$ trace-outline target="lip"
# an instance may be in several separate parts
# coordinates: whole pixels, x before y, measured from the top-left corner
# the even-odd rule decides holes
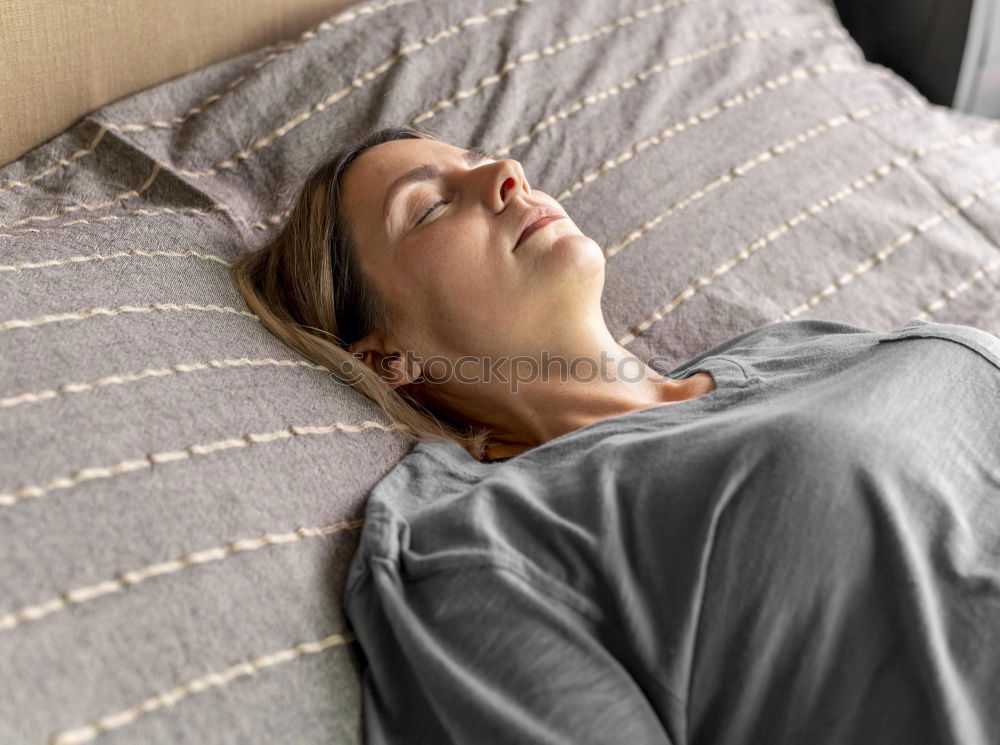
[[[512,250],[516,251],[518,247],[529,235],[549,222],[560,219],[564,219],[566,216],[554,208],[544,207],[535,207],[527,212],[521,224],[521,230],[517,241]],[[536,226],[541,220],[546,220],[546,222]]]

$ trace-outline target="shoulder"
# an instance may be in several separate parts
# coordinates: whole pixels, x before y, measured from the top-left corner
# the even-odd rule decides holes
[[[733,349],[752,347],[772,347],[817,340],[834,340],[841,343],[847,343],[858,340],[873,340],[882,332],[863,326],[837,321],[821,319],[794,319],[765,325],[736,337],[727,343]]]
[[[935,339],[950,343],[945,349],[952,349],[951,344],[960,345],[982,357],[996,367],[1000,369],[1000,337],[982,329],[968,325],[933,322],[921,319],[912,319],[879,337],[879,342],[887,343],[905,340],[928,339]]]

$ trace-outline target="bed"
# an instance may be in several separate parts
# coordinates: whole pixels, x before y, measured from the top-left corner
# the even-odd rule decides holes
[[[887,331],[914,317],[1000,331],[1000,122],[935,106],[889,69],[869,63],[823,0],[381,0],[351,6],[296,40],[230,58],[109,103],[0,170],[0,560],[0,743],[359,743],[363,740],[359,680],[366,661],[339,603],[370,489],[411,447],[373,404],[265,331],[227,278],[230,263],[266,242],[286,217],[304,175],[343,143],[378,124],[407,123],[521,162],[532,185],[555,197],[607,254],[604,313],[619,342],[646,360],[656,354],[680,363],[717,343],[764,324],[795,318],[831,319]]]

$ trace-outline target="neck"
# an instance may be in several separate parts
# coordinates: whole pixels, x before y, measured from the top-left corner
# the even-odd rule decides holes
[[[574,334],[550,333],[549,340],[557,339],[561,344],[540,346],[523,345],[519,354],[492,357],[487,380],[486,365],[476,368],[476,383],[449,381],[433,384],[435,404],[442,405],[460,421],[489,428],[493,432],[486,453],[487,458],[501,458],[519,454],[561,435],[613,416],[698,397],[715,389],[714,381],[708,373],[699,373],[683,381],[671,379],[656,371],[615,341],[602,320]]]

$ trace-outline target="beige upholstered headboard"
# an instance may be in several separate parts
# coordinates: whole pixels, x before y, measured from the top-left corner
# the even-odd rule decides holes
[[[66,129],[89,112],[109,102],[207,65],[254,49],[292,39],[359,0],[175,0],[169,3],[152,3],[145,0],[6,0],[0,13],[0,164],[7,164]]]

